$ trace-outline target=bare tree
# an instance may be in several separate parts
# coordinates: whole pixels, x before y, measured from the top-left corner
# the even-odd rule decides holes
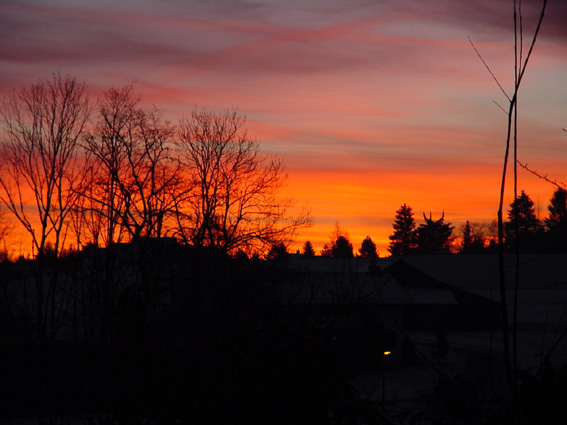
[[[120,90],[110,89],[104,96],[98,107],[98,118],[94,131],[88,133],[85,138],[85,147],[92,155],[93,160],[90,175],[92,183],[83,195],[83,199],[88,200],[86,207],[100,218],[102,217],[103,228],[92,230],[93,243],[99,244],[99,236],[105,246],[115,242],[120,242],[123,236],[119,225],[125,209],[124,199],[121,195],[120,182],[126,178],[126,145],[128,137],[134,132],[133,125],[136,113],[136,101],[130,97],[131,89]],[[93,222],[101,222],[101,220],[94,220]],[[86,210],[80,212],[85,215]]]
[[[107,229],[107,221],[104,215],[100,210],[100,201],[98,197],[99,193],[96,183],[99,170],[95,168],[90,156],[88,160],[88,165],[85,169],[85,180],[91,184],[85,184],[75,207],[71,213],[71,226],[76,239],[76,244],[78,249],[83,248],[89,245],[98,246],[101,240],[105,241],[107,234],[104,229]]]
[[[3,209],[0,203],[0,261],[9,260],[10,256],[8,245],[8,238],[14,227],[12,223],[10,223],[6,216],[6,210]]]
[[[497,224],[496,220],[488,222],[470,222],[468,219],[465,224],[461,225],[460,230],[463,239],[458,252],[466,254],[469,253],[478,253],[483,251],[489,247],[491,241],[497,237]]]
[[[295,217],[288,215],[294,201],[278,197],[278,192],[285,186],[287,178],[281,160],[262,155],[257,142],[248,136],[245,125],[247,121],[235,111],[225,111],[220,113],[194,110],[190,119],[182,120],[179,130],[179,146],[186,172],[190,176],[193,192],[190,201],[190,213],[184,216],[185,220],[180,221],[180,232],[183,238],[199,246],[212,246],[230,254],[240,249],[250,253],[263,252],[276,243],[289,243],[299,228],[310,225],[310,219],[308,213],[302,213]]]
[[[45,256],[48,242],[53,252],[58,255],[63,248],[68,215],[76,204],[82,183],[84,163],[78,141],[84,131],[90,112],[89,102],[85,83],[79,83],[73,78],[54,74],[51,79],[42,80],[18,91],[13,91],[2,105],[0,111],[5,127],[0,156],[0,198],[31,237],[33,252],[38,261],[38,272],[36,281],[37,311],[37,330],[40,340],[46,336],[47,311],[51,312],[52,334],[55,326],[55,296],[57,277],[56,269],[52,274],[52,278],[48,287],[44,288]]]
[[[98,245],[99,239],[106,248],[104,258],[104,272],[100,277],[100,293],[95,294],[101,305],[102,327],[102,338],[108,340],[112,338],[114,313],[120,282],[116,280],[116,269],[115,242],[136,241],[141,249],[138,256],[139,264],[138,273],[130,283],[137,285],[136,289],[142,292],[148,308],[148,320],[158,295],[160,262],[159,243],[153,244],[150,239],[160,238],[173,228],[176,222],[175,212],[180,209],[190,188],[185,182],[173,142],[175,127],[161,118],[161,113],[156,109],[146,110],[139,107],[139,98],[133,96],[133,86],[126,86],[120,89],[110,88],[99,104],[96,126],[85,138],[85,147],[92,157],[90,172],[92,184],[84,190],[81,208],[76,213],[78,234],[84,234]]]
[[[106,94],[99,108],[99,117],[95,130],[86,137],[86,148],[94,156],[93,192],[84,194],[97,212],[104,217],[105,228],[101,235],[105,244],[122,241],[124,238],[159,237],[163,235],[165,222],[184,198],[182,191],[187,190],[187,185],[181,185],[182,179],[179,162],[172,147],[175,127],[161,119],[161,113],[156,110],[146,111],[138,107],[139,100],[133,96],[131,85],[120,89],[111,88]]]

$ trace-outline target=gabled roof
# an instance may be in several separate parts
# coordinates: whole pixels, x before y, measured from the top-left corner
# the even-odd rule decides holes
[[[424,289],[437,290],[447,290],[448,286],[435,279],[418,268],[412,266],[404,260],[398,259],[383,269],[384,273],[392,274],[401,285],[406,288],[414,288],[424,290]]]
[[[314,273],[318,272],[333,273],[366,273],[371,263],[369,259],[358,257],[348,259],[334,258],[327,258],[318,256],[312,258],[292,257],[286,264],[286,270],[300,271]]]
[[[399,259],[391,260],[390,265],[384,268],[382,272],[391,274],[405,290],[412,290],[417,293],[426,293],[429,298],[436,292],[450,292],[458,305],[475,305],[485,307],[494,307],[498,303],[485,297],[478,295],[459,287],[442,282],[431,276],[431,275],[416,267],[405,259]]]
[[[394,261],[392,270],[398,272],[392,273],[385,269],[383,274],[370,260],[358,258],[352,259],[329,259],[317,258],[308,260],[304,259],[290,262],[287,267],[287,278],[282,288],[281,301],[305,304],[370,304],[393,305],[425,304],[440,305],[457,305],[457,300],[452,291],[448,286],[436,281],[419,270],[408,267],[402,264],[398,265],[399,260]]]
[[[344,272],[301,271],[288,273],[282,286],[281,299],[285,302],[300,304],[351,304],[404,304],[409,302],[409,297],[391,276],[375,276],[368,273]]]
[[[453,286],[472,291],[479,290],[494,289],[496,294],[499,287],[499,273],[498,256],[494,254],[480,255],[470,255],[453,254],[449,255],[413,256],[396,257],[409,264],[435,279]],[[525,254],[520,256],[520,288],[546,288],[562,286],[567,287],[567,254]],[[505,255],[504,260],[506,280],[511,283],[514,278],[516,268],[514,255]],[[390,257],[386,262],[393,262],[394,258]],[[379,260],[379,265],[384,264]]]

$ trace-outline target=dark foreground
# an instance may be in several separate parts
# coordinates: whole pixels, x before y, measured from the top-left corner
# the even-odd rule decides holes
[[[528,315],[519,319],[527,331],[522,342],[515,389],[510,389],[504,372],[499,329],[489,333],[446,333],[445,347],[434,332],[410,333],[414,350],[397,359],[384,358],[379,344],[356,344],[343,328],[339,333],[336,326],[319,327],[306,317],[290,317],[273,296],[274,284],[284,273],[281,269],[248,263],[227,263],[220,267],[176,269],[170,274],[174,296],[166,299],[167,308],[149,310],[142,297],[123,297],[105,333],[101,332],[99,309],[91,316],[71,315],[71,323],[93,325],[98,337],[86,342],[87,332],[71,326],[70,338],[39,341],[33,337],[32,319],[14,314],[2,323],[3,336],[0,348],[0,418],[4,423],[95,424],[307,424],[567,424],[567,363],[561,342],[565,333],[559,320],[552,327],[544,313],[564,304],[562,291],[552,287],[538,302],[542,312],[536,312],[534,292],[525,299]]]

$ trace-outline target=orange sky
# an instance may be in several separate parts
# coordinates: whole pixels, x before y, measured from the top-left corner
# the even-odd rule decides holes
[[[513,79],[512,0],[398,1],[379,0],[278,2],[269,1],[223,0],[177,2],[152,0],[126,1],[94,0],[84,4],[69,1],[9,0],[0,3],[0,95],[58,71],[86,81],[95,97],[110,87],[132,83],[146,105],[156,104],[174,123],[197,106],[211,109],[238,108],[248,119],[249,132],[258,139],[264,152],[280,156],[286,164],[290,183],[286,193],[311,209],[315,226],[299,234],[298,245],[310,238],[319,252],[337,222],[349,233],[356,250],[367,234],[377,242],[380,255],[386,255],[395,212],[404,202],[413,208],[418,225],[424,212],[437,218],[444,210],[446,219],[458,228],[465,220],[480,221],[496,217],[507,118],[496,103],[506,107],[506,100],[468,42],[469,36],[508,93]],[[566,181],[567,146],[567,42],[567,2],[550,0],[544,24],[519,95],[520,160],[539,172],[559,181]],[[519,187],[527,192],[544,215],[554,187],[521,170]],[[538,1],[522,1],[526,39],[532,34]],[[510,173],[506,204],[512,202]]]

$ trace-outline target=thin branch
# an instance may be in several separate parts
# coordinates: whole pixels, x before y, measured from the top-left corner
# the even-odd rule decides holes
[[[469,36],[467,37],[471,45],[486,68],[502,92],[509,101],[511,101],[511,99],[506,92],[492,71],[490,67],[489,67]]]
[[[537,26],[532,39],[529,50],[527,54],[524,62],[521,68],[519,76],[517,82],[517,86],[519,86],[524,74],[529,60],[533,51],[543,20],[545,13],[546,5],[548,0],[543,0],[543,3]]]
[[[502,106],[497,102],[493,100],[493,103],[497,106],[508,116],[509,114],[509,112]]]
[[[566,189],[567,187],[566,183],[561,182],[556,181],[558,180],[552,180],[545,175],[540,175],[537,171],[533,170],[528,167],[528,164],[523,164],[521,161],[517,160],[518,165],[519,165],[524,169],[539,178],[557,187],[558,188]]]

